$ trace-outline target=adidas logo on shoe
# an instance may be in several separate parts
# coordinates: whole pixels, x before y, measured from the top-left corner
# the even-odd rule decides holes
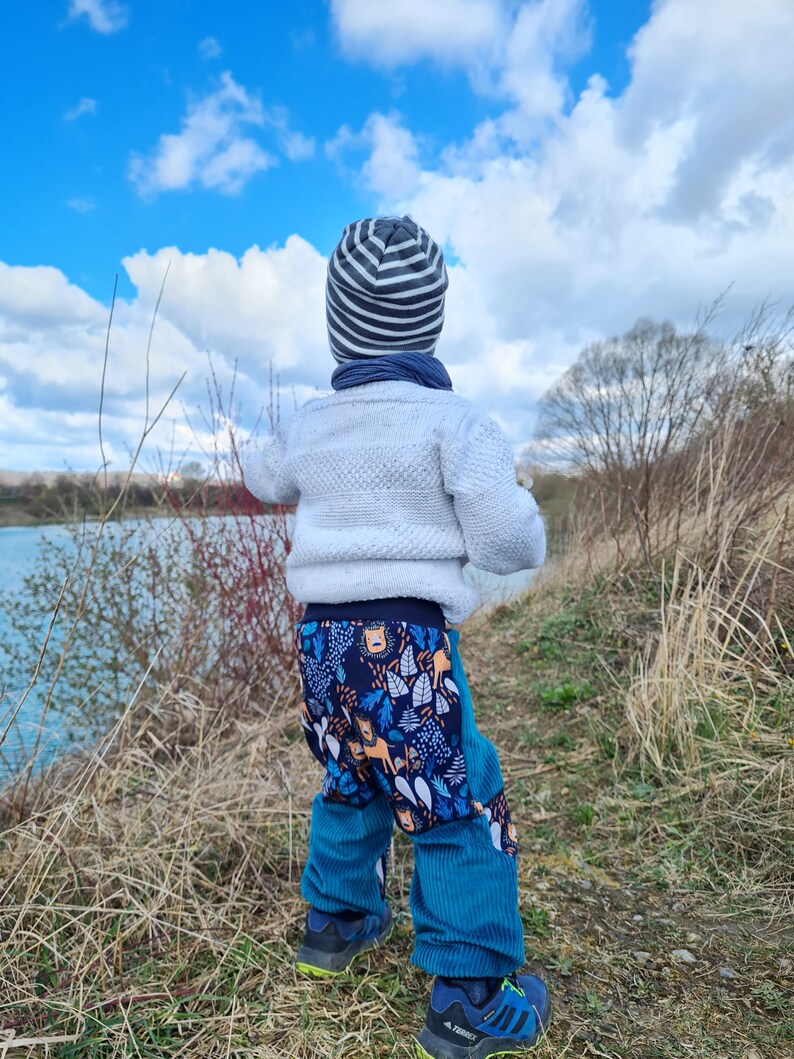
[[[426,1020],[416,1040],[416,1054],[421,1059],[483,1059],[499,1055],[517,1055],[529,1051],[546,1031],[551,1017],[551,1005],[547,987],[541,980],[531,975],[512,975],[504,978],[490,996],[484,996],[479,1004],[473,1000],[466,989],[454,980],[438,978],[434,981]],[[484,980],[480,984],[490,991],[493,987]]]
[[[476,1034],[470,1032],[463,1028],[448,1021],[443,1024],[447,1028],[471,1041],[475,1041],[478,1039]]]

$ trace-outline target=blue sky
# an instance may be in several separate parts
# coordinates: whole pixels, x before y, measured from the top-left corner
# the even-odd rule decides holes
[[[96,298],[107,300],[124,255],[169,244],[198,253],[217,246],[239,255],[254,243],[267,247],[298,231],[324,252],[329,253],[346,221],[374,210],[378,204],[323,149],[343,124],[360,128],[372,111],[400,110],[411,127],[426,137],[425,151],[430,156],[451,141],[463,140],[477,123],[504,109],[500,98],[485,99],[471,92],[464,71],[430,61],[396,70],[374,70],[361,61],[347,62],[324,0],[199,2],[195,0],[138,0],[116,6],[119,27],[114,33],[97,32],[86,14],[69,17],[68,0],[4,0],[3,19],[13,46],[0,69],[1,121],[13,146],[14,172],[4,196],[0,257],[15,265],[55,265]],[[234,195],[198,187],[141,196],[128,175],[131,156],[150,152],[162,133],[178,132],[188,104],[216,89],[225,70],[267,108],[283,108],[289,127],[313,140],[313,153],[295,163],[284,157],[272,128],[257,137],[276,162]],[[570,66],[571,101],[594,70],[604,74],[614,92],[625,86],[628,72],[625,48],[650,11],[647,0],[598,0],[581,16],[593,42]],[[134,293],[122,270],[122,294]]]
[[[286,392],[300,400],[327,384],[330,363],[322,332],[322,265],[345,223],[357,216],[408,211],[443,243],[452,268],[447,326],[440,350],[458,388],[500,421],[518,449],[531,435],[535,402],[588,341],[629,327],[639,315],[667,317],[684,326],[727,285],[733,285],[725,327],[732,326],[764,295],[791,300],[794,126],[792,122],[794,11],[789,0],[759,0],[750,8],[737,0],[457,0],[293,0],[289,3],[193,0],[4,0],[0,17],[8,48],[0,72],[0,114],[6,145],[0,224],[0,467],[96,466],[97,373],[114,274],[119,273],[121,301],[114,331],[106,426],[119,464],[139,422],[147,321],[167,266],[170,270],[153,350],[153,388],[163,395],[182,370],[188,373],[180,396],[188,408],[201,401],[209,349],[222,375],[238,360],[245,423],[251,423],[263,401],[271,361]],[[191,438],[175,407],[172,425],[185,452],[212,446],[211,434]]]

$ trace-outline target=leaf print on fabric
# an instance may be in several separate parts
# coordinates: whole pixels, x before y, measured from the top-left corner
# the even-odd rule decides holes
[[[402,678],[388,669],[386,674],[389,693],[392,698],[396,699],[408,694],[409,690],[408,686]]]
[[[418,671],[414,656],[413,647],[409,644],[403,652],[400,661],[400,673],[402,677],[408,677],[416,675]]]
[[[428,704],[432,699],[433,695],[429,676],[426,672],[422,672],[418,677],[413,686],[412,701],[414,707],[417,708]]]
[[[318,719],[322,716],[326,709],[326,704],[311,696],[307,696],[306,703],[308,710],[312,717]]]
[[[354,776],[351,772],[347,771],[341,775],[339,782],[339,790],[342,795],[349,796],[357,791],[357,784]]]
[[[432,809],[433,801],[430,789],[426,781],[420,776],[415,781],[414,787],[417,797],[426,805],[428,809]]]
[[[325,744],[334,759],[338,761],[340,750],[340,745],[335,736],[329,733],[326,733],[325,738]]]
[[[380,729],[384,729],[392,723],[393,716],[392,707],[393,705],[388,696],[384,695],[384,699],[378,715],[378,721]]]
[[[461,739],[463,719],[458,688],[449,669],[450,647],[442,630],[393,622],[373,623],[364,619],[343,623],[330,620],[317,623],[311,636],[296,635],[305,698],[301,718],[310,749],[326,768],[323,796],[334,801],[362,807],[382,792],[393,806],[396,824],[411,835],[475,814]],[[362,637],[368,650],[362,650]]]
[[[411,638],[415,640],[419,647],[420,651],[425,650],[426,644],[426,635],[427,629],[422,626],[412,624],[409,626]]]
[[[414,805],[417,805],[417,800],[413,793],[407,780],[402,775],[396,776],[394,781],[396,789],[408,800]]]
[[[466,777],[466,770],[465,761],[463,755],[458,751],[454,756],[452,761],[445,773],[445,780],[451,785],[456,786],[463,783]],[[463,788],[461,792],[463,795]]]
[[[399,723],[402,730],[406,732],[411,733],[418,729],[422,725],[418,713],[414,707],[409,705],[404,711],[401,719]]]
[[[368,712],[372,711],[380,705],[382,699],[387,695],[383,688],[377,688],[362,697],[360,701],[360,707],[364,710]]]
[[[335,760],[331,759],[326,763],[327,772],[329,776],[338,779],[341,775],[341,770],[339,764]]]
[[[320,723],[315,723],[313,726],[314,733],[316,734],[318,745],[321,749],[325,749],[325,737],[328,725],[328,721],[326,717],[323,717]]]

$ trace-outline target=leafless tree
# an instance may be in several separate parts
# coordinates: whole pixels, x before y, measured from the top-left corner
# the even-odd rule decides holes
[[[718,405],[724,377],[725,348],[708,337],[704,325],[688,333],[680,333],[670,324],[641,319],[624,335],[586,345],[576,361],[540,401],[538,440],[596,483],[609,483],[610,523],[619,530],[627,518],[634,521],[647,559],[650,548],[649,535],[656,480]]]

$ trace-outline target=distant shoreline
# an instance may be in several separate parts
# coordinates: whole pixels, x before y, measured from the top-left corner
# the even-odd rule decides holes
[[[32,528],[56,525],[65,525],[77,522],[95,522],[100,521],[100,516],[94,515],[86,515],[70,519],[59,513],[43,519],[38,516],[29,516],[17,505],[0,503],[0,529],[17,528]],[[110,521],[119,521],[122,517],[141,518],[175,517],[178,513],[173,510],[164,510],[157,508],[125,508],[119,514],[112,517]]]

